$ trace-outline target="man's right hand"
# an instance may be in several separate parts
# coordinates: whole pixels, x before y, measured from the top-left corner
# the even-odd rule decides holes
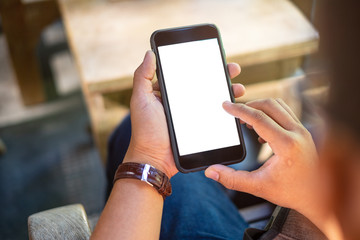
[[[221,165],[214,165],[209,167],[205,172],[206,176],[219,182],[230,189],[246,192],[268,200],[278,205],[294,209],[304,214],[309,210],[318,207],[314,205],[318,192],[317,182],[316,178],[318,174],[318,158],[316,149],[312,138],[310,134],[300,122],[288,106],[280,99],[267,99],[263,100],[258,100],[243,104],[226,102],[222,105],[227,112],[253,128],[259,136],[261,141],[266,141],[272,149],[274,154],[263,166],[256,170],[251,172],[243,171],[237,171],[231,168]]]

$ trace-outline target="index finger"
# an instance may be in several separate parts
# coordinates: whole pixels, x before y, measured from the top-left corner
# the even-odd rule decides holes
[[[236,104],[229,102],[225,102],[222,107],[229,113],[234,116],[251,125],[255,131],[259,136],[270,144],[274,143],[276,145],[271,147],[276,147],[278,143],[283,143],[289,141],[289,132],[283,128],[263,111],[247,106],[248,105],[238,103]],[[272,149],[275,151],[277,149]]]
[[[273,99],[259,99],[246,103],[246,105],[264,112],[281,126],[286,129],[291,131],[298,128],[299,124],[293,117],[277,100]]]

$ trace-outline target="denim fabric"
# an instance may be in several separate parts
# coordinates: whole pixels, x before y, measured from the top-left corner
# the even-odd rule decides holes
[[[124,118],[124,119],[111,135],[108,142],[108,153],[106,165],[107,188],[106,197],[106,201],[110,194],[111,190],[113,186],[113,179],[116,171],[118,167],[122,162],[124,158],[128,148],[130,142],[131,134],[131,127],[130,114]]]
[[[164,206],[160,239],[242,239],[243,233],[248,226],[239,214],[237,208],[231,201],[220,184],[210,179],[206,178],[203,171],[199,172],[186,174],[179,173],[172,178],[171,182],[173,189],[173,194],[169,197],[165,199]]]
[[[186,174],[178,173],[171,180],[173,190],[173,194],[165,199],[162,219],[160,239],[242,239],[244,232],[248,225],[239,214],[237,208],[231,201],[222,186],[213,180],[206,178],[203,171],[199,172]],[[108,189],[108,194],[111,190],[112,186],[112,179],[115,173],[117,166],[122,162],[129,144],[131,133],[131,127],[130,116],[127,116],[111,136],[109,143],[109,149],[107,165]]]

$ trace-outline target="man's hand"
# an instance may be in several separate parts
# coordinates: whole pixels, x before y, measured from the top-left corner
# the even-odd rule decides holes
[[[262,141],[267,141],[274,153],[274,154],[263,166],[256,170],[251,172],[243,171],[235,171],[234,169],[220,165],[214,165],[209,167],[205,172],[206,176],[219,182],[228,188],[249,193],[266,199],[278,205],[295,209],[304,214],[304,208],[313,208],[316,193],[317,159],[317,153],[311,135],[303,126],[288,106],[281,99],[266,99],[253,101],[246,104],[235,104],[226,102],[222,105],[226,111],[254,129]]]
[[[152,82],[156,68],[156,62],[154,52],[148,51],[145,56],[143,62],[134,73],[133,91],[130,106],[132,129],[132,135],[128,151],[126,156],[123,162],[137,162],[150,164],[167,174],[170,178],[178,172],[174,162],[173,155],[171,149],[167,125],[158,85],[156,82],[153,86]],[[240,68],[238,64],[228,64],[228,68],[231,78],[235,77],[240,74]],[[239,84],[233,84],[233,90],[235,97],[240,97],[245,93],[245,89],[243,85]]]

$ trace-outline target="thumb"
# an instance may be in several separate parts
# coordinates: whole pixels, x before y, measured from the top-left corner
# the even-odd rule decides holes
[[[146,52],[144,59],[142,63],[136,70],[134,74],[133,85],[133,94],[139,94],[143,95],[145,93],[152,93],[152,84],[151,82],[154,76],[156,68],[156,63],[155,54],[150,50]]]
[[[226,166],[222,165],[214,165],[207,168],[205,172],[206,177],[210,178],[220,183],[224,186],[229,189],[234,190],[245,192],[253,194],[257,188],[255,183],[255,179],[251,173],[246,171],[236,170]]]

